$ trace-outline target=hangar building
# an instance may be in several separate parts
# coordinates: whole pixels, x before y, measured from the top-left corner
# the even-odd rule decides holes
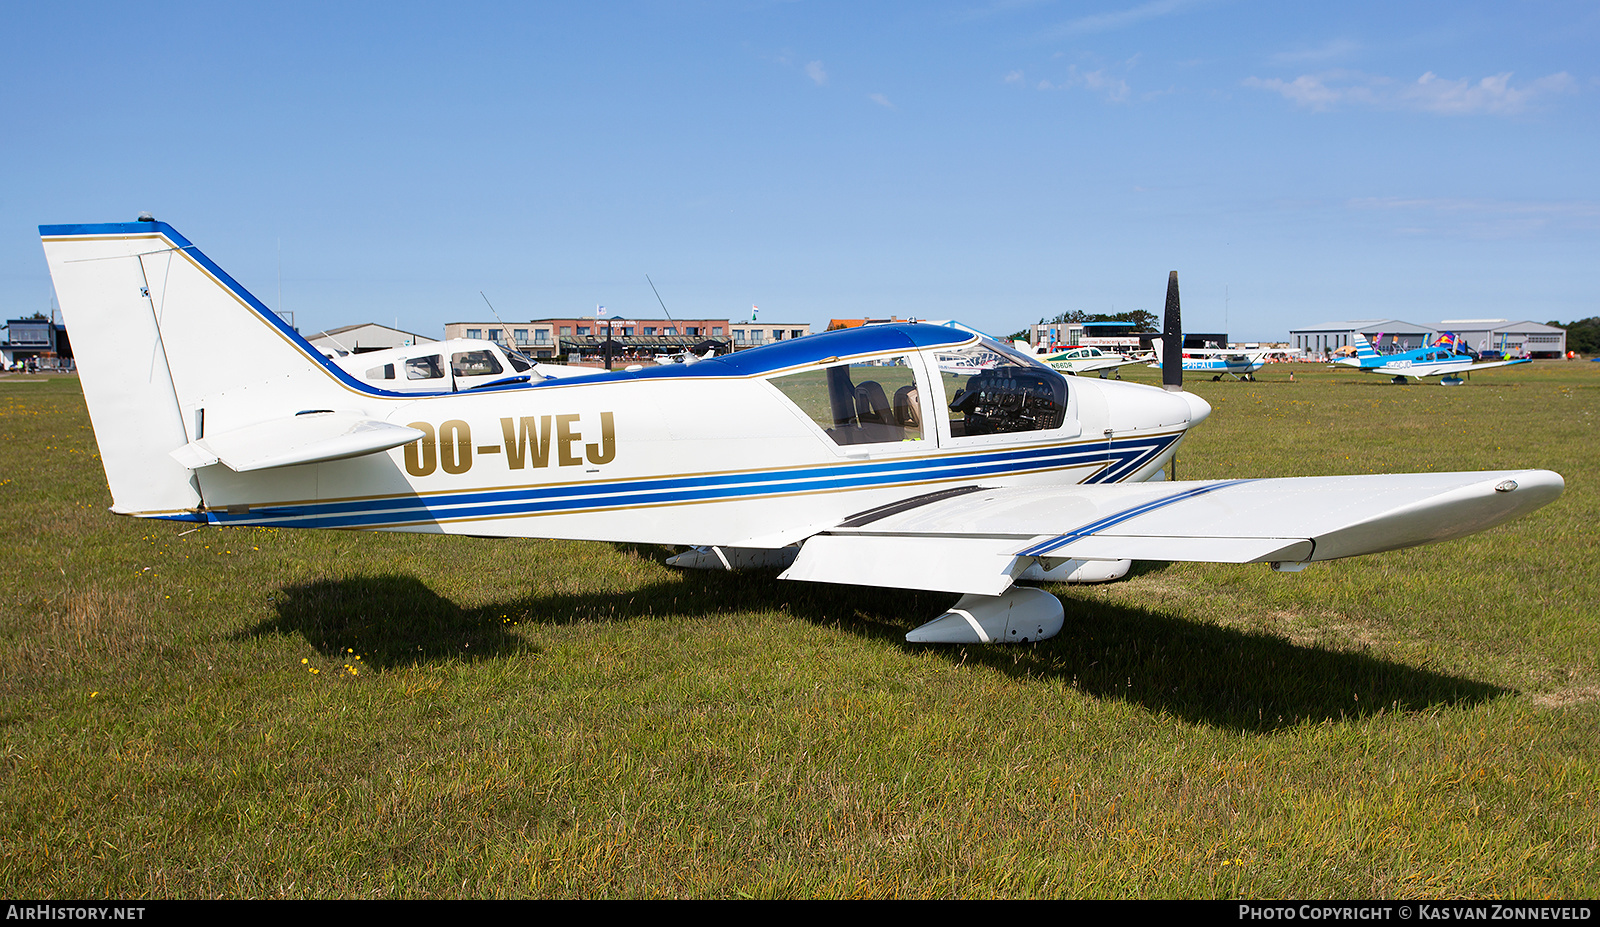
[[[1536,358],[1559,358],[1566,354],[1566,331],[1559,327],[1528,321],[1515,321],[1503,319],[1459,319],[1440,321],[1440,328],[1456,333],[1468,347],[1480,352],[1497,351],[1506,356],[1524,356]]]
[[[308,341],[325,355],[330,357],[348,354],[356,354],[407,346],[434,341],[434,339],[371,322],[344,326],[319,332],[307,337]]]
[[[1409,350],[1422,347],[1426,339],[1438,330],[1394,319],[1367,319],[1359,320],[1331,321],[1295,329],[1290,332],[1291,347],[1302,354],[1325,355],[1354,342],[1354,337],[1358,332],[1375,344],[1381,334],[1385,346],[1400,350]]]
[[[1461,337],[1463,344],[1477,352],[1497,351],[1506,356],[1560,357],[1566,354],[1566,331],[1559,327],[1528,321],[1512,321],[1504,319],[1447,319],[1429,327],[1392,319],[1333,321],[1295,329],[1290,332],[1292,347],[1301,353],[1315,356],[1327,354],[1352,343],[1358,332],[1376,345],[1381,334],[1383,352],[1415,349],[1438,332],[1449,331]]]

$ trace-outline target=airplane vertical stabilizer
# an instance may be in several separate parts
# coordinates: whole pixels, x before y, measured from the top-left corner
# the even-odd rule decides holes
[[[204,504],[192,472],[170,454],[207,434],[226,432],[308,408],[349,409],[361,399],[359,386],[344,373],[331,370],[310,345],[170,227],[154,220],[128,223],[39,227],[59,304],[72,337],[80,375],[116,511],[127,514],[178,515]]]

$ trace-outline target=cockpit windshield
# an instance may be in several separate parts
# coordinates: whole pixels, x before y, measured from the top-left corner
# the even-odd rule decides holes
[[[1065,378],[1046,364],[987,338],[980,338],[975,342],[941,351],[935,355],[948,409],[952,437],[1056,429],[1064,423],[1067,401],[1067,384]]]

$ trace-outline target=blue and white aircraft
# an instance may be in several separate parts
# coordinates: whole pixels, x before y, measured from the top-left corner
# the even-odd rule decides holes
[[[1267,351],[1247,352],[1229,349],[1184,348],[1182,354],[1182,367],[1183,371],[1211,374],[1213,381],[1219,381],[1225,376],[1238,380],[1253,381],[1255,372],[1261,369],[1266,363]],[[1153,343],[1157,360],[1148,366],[1162,367],[1164,348],[1162,341],[1157,340]]]
[[[1390,354],[1379,353],[1363,335],[1358,333],[1354,336],[1355,356],[1334,359],[1333,365],[1351,367],[1362,372],[1390,376],[1396,384],[1404,384],[1408,377],[1418,379],[1441,377],[1441,385],[1460,385],[1464,382],[1459,374],[1529,363],[1526,359],[1478,363],[1471,355],[1454,350],[1460,345],[1453,334],[1445,332],[1433,343],[1417,349]]]
[[[1028,579],[1095,581],[1123,576],[1131,559],[1261,562],[1281,568],[1465,536],[1539,508],[1563,492],[1562,477],[1545,470],[1175,482],[1160,479],[1187,429],[1205,419],[1211,407],[1194,394],[1129,383],[1067,377],[988,338],[945,327],[906,324],[831,332],[686,364],[424,393],[398,391],[334,365],[176,230],[145,217],[130,223],[40,227],[58,299],[72,332],[82,385],[117,514],[211,525],[357,529],[688,545],[672,562],[685,567],[782,566],[784,579],[962,593],[954,608],[907,635],[928,642],[1037,641],[1058,633],[1064,611],[1054,595],[1016,583]]]

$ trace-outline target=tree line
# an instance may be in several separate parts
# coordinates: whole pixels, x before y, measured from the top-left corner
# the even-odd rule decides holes
[[[1591,317],[1567,323],[1562,323],[1552,320],[1545,324],[1565,329],[1567,333],[1567,350],[1589,355],[1600,354],[1600,317]]]
[[[1061,313],[1050,319],[1040,318],[1038,324],[1112,322],[1132,323],[1136,331],[1151,332],[1160,331],[1159,320],[1155,314],[1144,310],[1136,310],[1113,314],[1093,314],[1080,310],[1074,310]],[[1031,332],[1025,329],[1010,335],[1011,340],[1028,340]]]

